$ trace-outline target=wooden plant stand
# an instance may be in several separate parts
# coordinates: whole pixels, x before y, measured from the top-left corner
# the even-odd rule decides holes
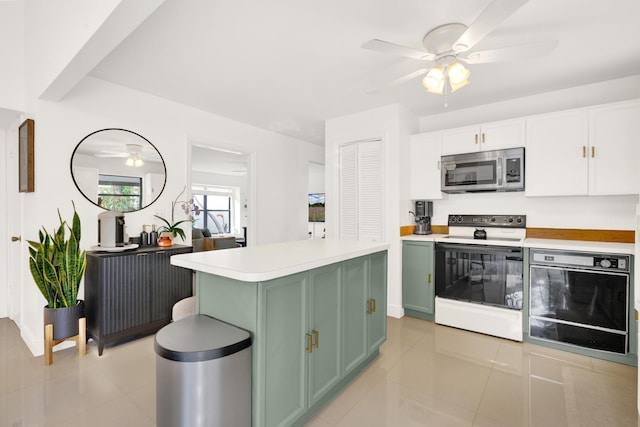
[[[53,361],[53,347],[65,341],[75,341],[78,348],[79,355],[83,357],[86,353],[86,318],[83,317],[78,320],[79,334],[65,339],[57,340],[53,340],[53,324],[49,324],[45,325],[44,336],[44,356],[45,366],[51,365]]]

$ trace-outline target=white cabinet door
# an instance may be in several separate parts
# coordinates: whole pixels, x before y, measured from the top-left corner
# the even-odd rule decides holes
[[[480,148],[479,143],[479,126],[469,126],[469,127],[450,129],[442,132],[442,144],[441,151],[442,155],[467,153],[479,151]]]
[[[521,147],[525,146],[525,119],[516,119],[489,123],[478,126],[471,126],[447,130],[442,132],[442,155],[466,153],[491,150]]]
[[[594,108],[589,110],[589,138],[590,142],[589,157],[589,194],[596,195],[615,195],[638,194],[640,190],[640,102],[635,101]]]
[[[426,199],[431,200],[443,198],[440,181],[441,132],[413,135],[410,138],[410,198],[414,200]]]
[[[480,131],[479,143],[481,151],[521,147],[525,146],[525,120],[520,119],[516,120],[512,120],[490,123],[482,125]]]
[[[526,120],[525,183],[526,196],[586,195],[588,191],[588,161],[587,157],[588,145],[588,113],[584,109],[531,117]]]

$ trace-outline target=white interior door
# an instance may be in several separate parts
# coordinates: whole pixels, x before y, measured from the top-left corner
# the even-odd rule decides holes
[[[22,221],[22,199],[18,191],[18,172],[17,131],[0,131],[0,142],[2,142],[2,150],[0,150],[0,164],[5,164],[4,171],[0,177],[0,191],[6,203],[0,214],[0,247],[1,251],[0,270],[2,277],[0,281],[0,317],[8,317],[14,320],[19,326],[20,322],[21,293],[19,292],[26,259],[26,243],[21,239]]]

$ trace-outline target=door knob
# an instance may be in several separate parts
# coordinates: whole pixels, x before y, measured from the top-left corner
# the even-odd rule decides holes
[[[12,242],[21,241],[21,236],[12,236],[11,239]]]

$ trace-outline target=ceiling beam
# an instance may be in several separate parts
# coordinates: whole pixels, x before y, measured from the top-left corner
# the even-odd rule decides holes
[[[166,0],[122,0],[119,4],[58,75],[40,95],[40,99],[52,101],[59,101],[86,76],[113,50],[161,5]]]

